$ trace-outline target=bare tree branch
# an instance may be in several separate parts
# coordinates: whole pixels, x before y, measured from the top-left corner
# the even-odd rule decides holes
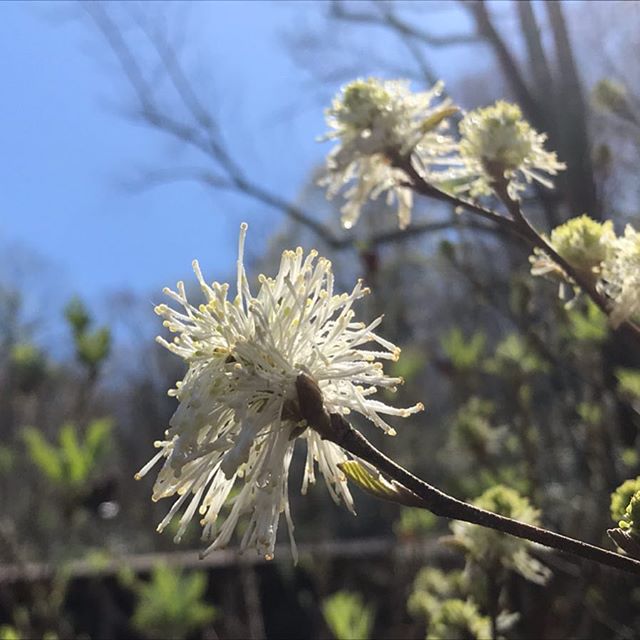
[[[304,372],[296,378],[296,386],[302,418],[324,439],[331,441],[355,456],[371,464],[386,476],[410,491],[423,502],[422,507],[441,517],[464,521],[505,533],[614,568],[640,575],[640,561],[543,528],[502,516],[457,499],[420,479],[396,463],[376,448],[358,431],[353,428],[341,414],[327,412],[321,392],[316,382]]]
[[[252,198],[282,212],[294,221],[308,228],[330,247],[338,250],[352,247],[356,239],[355,235],[337,235],[326,225],[318,221],[300,207],[249,178],[223,143],[217,122],[199,98],[180,63],[175,49],[161,29],[152,27],[141,13],[130,11],[137,26],[144,34],[160,61],[161,70],[166,73],[172,88],[190,118],[186,122],[175,118],[159,103],[141,66],[131,50],[118,26],[103,3],[87,3],[81,6],[94,22],[115,56],[139,103],[136,118],[161,133],[181,142],[203,155],[216,168],[177,168],[146,171],[128,186],[135,189],[143,188],[142,180],[147,179],[150,186],[183,180],[193,180],[212,188],[236,192]],[[384,245],[402,239],[464,227],[484,233],[499,233],[504,229],[487,226],[474,221],[462,223],[455,216],[452,220],[416,223],[403,230],[393,229],[375,234],[364,240],[368,246]],[[391,16],[390,23],[397,30],[397,20]],[[379,17],[385,20],[392,15],[387,11]]]
[[[161,60],[176,93],[194,121],[192,124],[184,124],[165,113],[157,102],[140,66],[128,46],[121,32],[101,3],[86,3],[82,6],[98,28],[116,57],[139,102],[139,114],[143,122],[201,152],[216,164],[226,177],[207,181],[210,185],[234,190],[254,198],[283,212],[293,219],[309,228],[330,246],[335,246],[338,240],[329,227],[319,222],[299,207],[250,180],[222,143],[215,121],[202,105],[179,64],[175,53],[158,32],[152,32],[146,27],[144,31]]]
[[[581,82],[562,7],[562,2],[547,2],[546,7],[555,44],[559,75],[562,79],[558,87],[558,128],[559,140],[562,144],[567,164],[566,180],[569,186],[568,195],[573,216],[586,212],[598,219],[601,215],[596,188],[587,121],[588,115]]]
[[[398,32],[429,46],[437,47],[478,43],[482,39],[476,34],[449,34],[444,36],[432,34],[402,20],[386,8],[381,15],[373,13],[360,11],[348,11],[340,0],[334,0],[331,4],[331,16],[342,21],[391,27]]]
[[[539,112],[537,102],[526,83],[515,59],[504,40],[497,30],[490,16],[484,0],[475,0],[461,4],[468,9],[475,20],[478,34],[492,46],[503,70],[527,116],[536,126],[540,128],[537,116]]]

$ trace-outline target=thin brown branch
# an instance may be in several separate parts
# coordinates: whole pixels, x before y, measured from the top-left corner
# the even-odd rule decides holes
[[[546,239],[534,229],[523,214],[519,203],[511,198],[507,192],[507,186],[504,181],[496,180],[493,185],[496,193],[506,207],[510,217],[505,216],[493,210],[442,191],[426,181],[416,170],[408,157],[390,155],[390,159],[395,166],[402,169],[410,179],[409,186],[418,193],[465,209],[495,223],[503,230],[518,237],[531,247],[542,250],[564,271],[566,275],[582,289],[607,316],[611,313],[611,302],[598,291],[595,285],[561,256],[556,251]],[[619,328],[636,341],[640,341],[640,327],[631,321],[625,321]]]
[[[505,517],[459,500],[445,493],[415,476],[375,448],[362,434],[357,431],[339,414],[329,414],[325,409],[321,392],[315,381],[305,374],[300,374],[296,381],[301,415],[320,435],[323,439],[330,440],[353,455],[371,464],[389,478],[402,485],[424,501],[424,508],[439,516],[468,522],[508,534],[595,562],[640,576],[640,561],[610,551],[543,528]]]
[[[493,226],[486,225],[472,220],[464,220],[457,216],[451,219],[435,222],[430,221],[414,223],[403,229],[396,227],[370,235],[363,242],[369,247],[379,246],[424,235],[452,230],[470,230],[493,235],[499,234],[501,230]],[[333,248],[341,249],[353,246],[354,240],[352,236],[347,236],[337,241]]]
[[[331,6],[331,17],[347,22],[351,22],[359,24],[368,24],[376,26],[387,26],[392,28],[396,31],[429,46],[438,47],[467,44],[477,44],[481,39],[477,34],[459,33],[440,35],[430,33],[404,21],[390,11],[385,11],[384,14],[379,14],[361,11],[347,11],[342,2],[334,1]]]
[[[157,103],[141,69],[120,31],[101,3],[88,3],[82,6],[99,29],[119,63],[139,102],[140,114],[144,122],[161,132],[174,138],[201,152],[215,163],[226,175],[228,182],[224,184],[223,177],[210,182],[210,186],[232,189],[277,209],[313,231],[330,246],[335,246],[338,240],[329,227],[317,221],[299,207],[248,179],[219,140],[214,119],[207,113],[181,68],[174,52],[159,36],[147,30],[147,36],[153,44],[175,90],[194,120],[193,124],[185,124],[169,116]]]

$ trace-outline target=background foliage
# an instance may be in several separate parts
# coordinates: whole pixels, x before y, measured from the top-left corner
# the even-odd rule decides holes
[[[150,481],[132,482],[175,409],[166,392],[182,374],[179,363],[146,337],[121,349],[111,326],[103,326],[80,298],[66,299],[56,348],[39,340],[25,302],[29,294],[0,272],[0,637],[310,637],[360,638],[377,637],[635,638],[640,632],[637,584],[625,575],[532,548],[531,555],[553,573],[544,587],[513,566],[476,567],[445,521],[357,493],[357,519],[336,508],[320,487],[304,498],[291,494],[302,561],[294,568],[285,550],[269,565],[222,552],[207,562],[197,562],[198,530],[193,524],[177,549],[170,531],[159,537],[154,531],[167,506],[150,502]],[[639,475],[640,356],[612,331],[596,307],[582,300],[568,308],[558,299],[556,284],[529,278],[527,252],[509,239],[478,229],[440,203],[418,201],[415,226],[397,234],[393,214],[381,200],[371,204],[352,235],[338,231],[338,203],[326,203],[313,175],[292,204],[244,169],[242,150],[224,147],[224,123],[217,122],[213,106],[199,101],[198,76],[180,66],[180,57],[151,13],[131,14],[113,3],[80,10],[93,37],[114,54],[134,95],[136,120],[183,146],[185,163],[199,149],[199,169],[188,174],[217,196],[223,188],[285,213],[265,255],[254,257],[253,272],[272,272],[283,247],[314,246],[334,261],[338,279],[364,278],[374,293],[361,311],[370,318],[385,310],[384,335],[404,348],[394,373],[407,379],[397,403],[425,402],[428,412],[408,420],[395,440],[385,439],[384,450],[409,469],[460,498],[472,500],[501,485],[530,500],[546,527],[610,547],[603,532],[612,525],[609,494],[625,480]],[[525,205],[540,230],[585,212],[597,219],[612,219],[619,231],[625,222],[639,223],[640,80],[630,62],[637,51],[640,20],[637,3],[519,3],[469,2],[459,6],[446,34],[430,32],[430,16],[456,3],[321,3],[307,7],[317,19],[312,30],[302,26],[285,38],[303,78],[311,78],[318,110],[339,83],[374,72],[427,85],[444,74],[449,93],[469,108],[503,97],[516,101],[569,168],[554,192],[532,192]],[[172,157],[160,157],[147,179],[185,177]],[[382,31],[404,44],[404,55],[391,61],[375,43]],[[434,65],[435,51],[465,56],[449,77]],[[156,59],[136,48],[136,33],[146,31]],[[127,309],[135,325],[137,307],[152,308],[133,299]],[[143,78],[164,78],[156,92]],[[297,458],[291,485],[295,488],[302,463]],[[607,41],[606,57],[591,45]],[[382,436],[366,431],[377,445]]]

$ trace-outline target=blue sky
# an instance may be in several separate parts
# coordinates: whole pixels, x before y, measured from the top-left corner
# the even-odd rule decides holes
[[[106,290],[130,289],[141,292],[152,290],[185,274],[194,256],[215,273],[228,271],[235,246],[239,219],[251,221],[269,216],[271,224],[277,216],[254,203],[207,192],[197,185],[185,183],[159,187],[134,194],[120,187],[121,180],[138,167],[160,166],[169,161],[174,149],[147,130],[121,118],[116,109],[132,103],[96,33],[78,21],[62,20],[52,4],[4,3],[0,7],[0,62],[5,90],[0,106],[0,123],[3,152],[0,158],[0,246],[24,246],[46,257],[69,288],[89,297]],[[313,137],[322,132],[322,114],[310,112],[296,118],[293,126],[270,117],[283,105],[281,97],[295,70],[285,50],[277,44],[277,32],[286,22],[291,9],[258,3],[220,3],[193,7],[206,21],[203,49],[215,66],[216,85],[225,88],[219,102],[224,111],[240,103],[246,117],[230,122],[225,133],[241,155],[250,158],[251,167],[270,187],[286,196],[293,196],[314,162],[321,160],[322,149],[316,149]],[[236,42],[240,32],[251,45],[251,53]],[[263,152],[271,147],[278,155],[277,167]]]
[[[96,30],[78,18],[75,4],[0,2],[0,66],[5,90],[0,109],[0,280],[12,277],[16,267],[12,256],[33,253],[44,258],[48,295],[63,298],[77,292],[95,306],[110,292],[127,291],[158,301],[161,288],[189,275],[191,260],[198,257],[209,279],[225,278],[233,270],[239,221],[250,222],[250,252],[260,254],[282,215],[248,199],[209,191],[194,183],[174,183],[133,194],[120,185],[138,169],[170,167],[181,148],[122,117],[122,110],[134,104],[130,92]],[[252,178],[287,198],[295,198],[314,166],[321,162],[329,147],[315,142],[324,129],[322,103],[313,98],[314,91],[284,46],[282,34],[295,32],[297,24],[315,30],[323,4],[298,2],[203,2],[187,4],[187,57],[203,97],[220,118],[226,140]],[[375,43],[385,56],[407,55],[397,42],[382,39]],[[447,13],[430,16],[430,27],[449,27]],[[376,73],[375,63],[362,55],[360,75]],[[447,51],[439,69],[452,69],[454,56],[469,53]],[[145,5],[165,10],[168,4]],[[367,29],[361,35],[365,40],[373,35]]]

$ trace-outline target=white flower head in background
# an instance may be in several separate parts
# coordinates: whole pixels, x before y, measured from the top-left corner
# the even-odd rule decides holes
[[[412,191],[405,184],[408,179],[405,173],[391,164],[391,156],[412,157],[426,180],[436,183],[451,177],[445,166],[456,163],[457,144],[447,133],[448,117],[457,111],[449,99],[441,100],[436,106],[432,103],[442,95],[444,84],[440,82],[427,92],[411,92],[408,81],[402,80],[385,81],[374,78],[356,80],[347,84],[326,111],[327,124],[332,130],[323,139],[338,139],[339,143],[327,157],[327,172],[320,184],[327,186],[327,197],[334,197],[346,184],[353,183],[344,194],[347,201],[342,208],[342,225],[350,229],[356,222],[366,201],[377,197],[386,192],[388,204],[396,203],[400,229],[405,227],[410,223],[412,204]]]
[[[586,279],[591,280],[594,284],[602,270],[602,265],[612,254],[616,241],[616,235],[611,221],[598,222],[585,215],[571,219],[553,229],[549,241],[554,250]],[[530,258],[532,276],[548,276],[566,281],[568,277],[546,252],[536,248]]]
[[[637,320],[640,316],[640,234],[631,225],[627,225],[624,235],[617,238],[609,258],[603,263],[600,289],[611,299],[613,306],[610,315],[611,324],[615,327],[628,320]]]
[[[553,188],[553,184],[544,174],[553,175],[565,168],[564,164],[558,161],[556,153],[544,150],[546,135],[538,133],[523,119],[519,106],[498,100],[494,105],[468,112],[461,121],[459,127],[461,137],[460,146],[461,155],[466,165],[469,179],[466,189],[472,197],[492,195],[496,178],[503,178],[508,181],[507,194],[513,199],[518,199],[520,194],[532,181],[536,181],[549,188]]]
[[[205,301],[196,307],[188,301],[183,282],[178,283],[177,292],[164,289],[183,309],[159,305],[155,311],[164,318],[164,326],[176,335],[171,343],[160,337],[159,342],[188,363],[188,372],[170,393],[180,401],[164,440],[154,443],[161,450],[137,475],[143,476],[161,459],[165,460],[154,486],[153,499],[179,496],[158,528],[160,532],[185,505],[176,536],[177,542],[196,513],[200,513],[204,539],[211,543],[205,552],[226,546],[241,518],[247,521],[240,548],[254,547],[267,558],[273,558],[279,516],[284,512],[294,552],[293,527],[288,498],[288,474],[296,439],[306,440],[307,452],[302,491],[315,481],[316,462],[334,501],[342,501],[353,512],[353,501],[339,464],[347,460],[345,452],[301,423],[295,379],[304,372],[319,385],[327,411],[344,415],[356,410],[390,435],[395,432],[379,415],[407,416],[422,409],[421,405],[399,410],[371,398],[378,388],[394,388],[402,379],[385,376],[380,360],[397,360],[399,349],[373,332],[381,318],[368,325],[355,321],[352,305],[369,292],[359,281],[350,293],[335,294],[331,262],[312,251],[305,257],[301,248],[283,253],[278,274],[273,279],[260,275],[258,295],[251,294],[244,267],[243,254],[247,225],[241,226],[237,267],[237,297],[228,300],[228,284],[206,284],[197,262],[192,263]],[[366,343],[377,343],[379,350],[366,350]],[[218,519],[223,511],[226,517],[219,528]]]
[[[528,580],[538,584],[545,584],[551,576],[550,570],[530,554],[529,550],[538,546],[528,541],[501,533],[491,529],[460,521],[454,521],[451,525],[454,541],[464,549],[467,557],[467,570],[473,573],[476,567],[482,568],[482,573],[489,575],[499,569],[507,569],[515,571]],[[509,487],[499,484],[490,488],[475,500],[473,504],[484,509],[528,524],[539,525],[540,512],[531,505],[528,499]]]

